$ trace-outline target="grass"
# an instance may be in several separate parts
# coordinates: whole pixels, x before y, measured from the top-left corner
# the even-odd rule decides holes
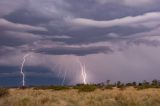
[[[5,96],[9,94],[8,89],[2,88],[0,88],[0,97],[1,97]]]
[[[54,90],[58,90],[56,91],[61,90],[67,90],[71,88],[67,86],[43,86],[41,87],[34,87],[35,90],[41,90],[39,89],[44,90],[49,90],[47,89]]]
[[[139,90],[133,87],[128,87],[123,90],[115,87],[114,88],[101,90],[102,89],[96,89],[91,92],[81,92],[77,89],[60,90],[44,89],[46,90],[29,88],[27,89],[9,89],[9,95],[7,96],[2,96],[0,99],[0,106],[160,106],[160,89],[158,88],[151,88]]]
[[[94,85],[88,85],[80,84],[76,86],[75,85],[74,89],[78,89],[79,92],[91,92],[95,90],[96,90],[97,87]]]

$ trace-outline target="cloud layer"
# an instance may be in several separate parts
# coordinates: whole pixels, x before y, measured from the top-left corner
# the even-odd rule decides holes
[[[146,27],[150,26],[149,27],[151,26],[147,25],[147,23],[152,25],[154,27],[160,24],[159,22],[160,20],[160,12],[153,12],[151,13],[147,13],[143,15],[132,17],[133,16],[129,16],[122,18],[112,20],[104,21],[98,21],[90,19],[86,19],[82,18],[73,19],[71,22],[73,22],[73,24],[78,25],[84,27],[86,26],[91,27],[106,28],[110,27],[123,26],[142,26],[143,24],[144,28],[146,23]]]
[[[83,0],[79,1],[75,0],[12,0],[0,0],[0,65],[7,67],[19,67],[23,57],[27,52],[33,55],[27,59],[26,66],[29,67],[37,67],[37,77],[38,75],[38,68],[48,69],[54,74],[52,75],[63,79],[63,75],[60,75],[67,71],[67,83],[73,84],[74,83],[79,83],[82,81],[80,67],[77,62],[77,58],[82,62],[86,64],[88,78],[87,82],[97,82],[104,81],[108,79],[115,80],[122,80],[127,81],[134,80],[133,75],[136,79],[141,80],[145,79],[150,80],[153,78],[158,78],[160,74],[158,71],[159,69],[159,60],[158,56],[160,41],[160,13],[159,0],[118,0]],[[7,73],[0,74],[0,76],[13,76],[13,73],[5,72]],[[32,69],[28,67],[28,71]],[[32,73],[36,76],[36,72]],[[43,76],[47,76],[47,74]]]
[[[134,0],[136,1],[130,0],[121,0],[117,2],[116,0],[98,0],[96,1],[102,4],[109,3],[118,3],[122,5],[131,6],[136,6],[136,7],[148,5],[154,4],[159,0],[151,0],[153,1],[149,0]]]

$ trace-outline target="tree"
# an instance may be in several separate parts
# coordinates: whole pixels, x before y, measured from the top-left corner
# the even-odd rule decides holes
[[[138,84],[136,82],[132,82],[132,85],[135,86]]]
[[[147,86],[151,84],[145,80],[143,82],[144,87],[145,86]]]
[[[110,83],[110,80],[107,80],[106,83],[107,87]]]
[[[119,81],[118,80],[116,86],[119,87],[121,86],[121,82]]]

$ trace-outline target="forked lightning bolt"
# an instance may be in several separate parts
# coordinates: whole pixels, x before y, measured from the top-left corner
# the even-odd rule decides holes
[[[83,84],[87,84],[87,80],[86,82],[87,76],[86,71],[85,64],[82,64],[80,60],[78,58],[78,63],[80,64],[81,70],[81,75],[83,80]]]

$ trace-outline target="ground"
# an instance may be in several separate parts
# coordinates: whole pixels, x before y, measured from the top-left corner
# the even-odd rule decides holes
[[[150,89],[138,90],[132,87],[130,87],[123,90],[121,89],[115,88],[111,90],[106,89],[104,90],[96,89],[95,91],[91,92],[79,92],[75,89],[62,90],[58,91],[52,90],[35,90],[31,88],[25,89],[9,89],[9,94],[2,97],[0,97],[0,106],[160,106],[160,89]]]

